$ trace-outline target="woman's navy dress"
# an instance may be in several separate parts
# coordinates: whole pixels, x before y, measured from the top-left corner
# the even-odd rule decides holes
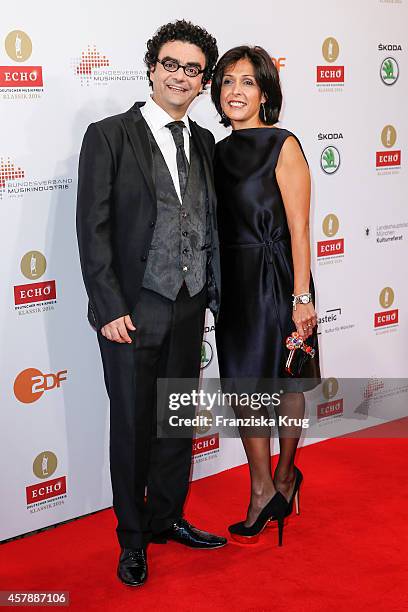
[[[234,131],[226,138],[217,144],[215,158],[215,182],[218,201],[218,225],[220,241],[222,292],[220,313],[216,326],[216,341],[221,378],[286,378],[284,368],[288,352],[284,345],[285,338],[296,328],[292,320],[292,295],[294,287],[294,277],[290,235],[285,211],[275,172],[279,155],[284,142],[293,133],[279,128],[251,128]],[[293,379],[290,388],[294,390],[305,390],[315,387],[320,374],[316,327],[313,336],[306,341],[316,347],[316,356],[302,369],[301,378]],[[314,288],[311,276],[310,289],[314,301]]]

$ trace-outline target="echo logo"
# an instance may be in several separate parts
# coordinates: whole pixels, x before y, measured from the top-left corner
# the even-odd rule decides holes
[[[387,125],[382,129],[381,136],[381,144],[388,150],[376,151],[376,169],[391,168],[399,168],[401,165],[401,149],[392,149],[396,143],[397,139],[397,131],[393,125]]]
[[[389,309],[374,313],[374,328],[386,327],[396,325],[399,323],[399,310],[395,309],[389,310],[394,303],[395,295],[393,289],[390,287],[384,287],[380,293],[379,299],[380,305],[385,309]]]
[[[334,399],[339,390],[339,384],[337,379],[332,377],[325,380],[322,387],[322,391],[324,396],[327,401],[317,405],[317,417],[318,421],[329,417],[336,417],[343,414],[344,409],[343,402],[343,398]]]
[[[317,85],[334,84],[339,84],[343,85],[345,78],[344,65],[326,66],[319,65],[317,68]],[[325,39],[322,45],[322,54],[324,58],[329,64],[333,64],[338,58],[340,51],[338,42],[333,36]]]
[[[62,382],[66,380],[67,370],[60,371],[56,373],[43,374],[40,370],[33,368],[28,368],[19,373],[14,382],[14,394],[19,401],[26,404],[34,402],[41,398],[41,397],[45,391],[49,391],[60,387]]]
[[[66,482],[66,476],[64,476],[59,478],[36,484],[26,487],[26,497],[27,505],[34,504],[32,503],[49,499],[66,494],[67,489]]]
[[[14,67],[0,66],[0,87],[43,87],[43,79],[42,68],[41,66],[25,67]]]
[[[34,65],[29,66],[25,65],[12,65],[0,66],[0,88],[11,88],[11,90],[31,88],[43,88],[43,77],[42,66]],[[19,30],[13,30],[6,36],[5,43],[5,49],[8,56],[13,62],[22,63],[26,62],[31,57],[33,49],[30,37],[26,32]]]
[[[333,256],[344,255],[344,238],[333,238],[339,232],[339,219],[335,214],[331,213],[325,217],[322,224],[323,233],[332,240],[318,241],[317,246],[317,257],[319,258]]]
[[[219,449],[219,432],[208,436],[198,437],[193,440],[192,453],[193,456],[212,451]]]
[[[336,416],[343,414],[343,398],[337,400],[331,401],[321,404],[317,405],[317,420],[324,418]]]
[[[14,287],[14,292],[15,306],[19,305],[49,301],[56,299],[56,284],[54,279],[50,281],[30,284],[20,285]]]

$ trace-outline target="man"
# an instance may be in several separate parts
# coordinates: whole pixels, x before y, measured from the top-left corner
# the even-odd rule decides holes
[[[192,440],[156,437],[156,384],[158,378],[198,379],[205,310],[207,304],[217,315],[220,297],[219,255],[214,191],[212,173],[213,135],[186,117],[187,109],[209,80],[218,56],[216,41],[204,29],[182,20],[162,26],[147,44],[145,60],[153,94],[145,104],[137,103],[127,112],[90,125],[84,137],[79,166],[77,229],[82,271],[89,299],[88,319],[97,328],[107,390],[110,398],[110,461],[114,510],[118,520],[117,533],[121,549],[117,575],[126,585],[139,586],[147,579],[146,545],[151,540],[163,543],[170,539],[195,548],[214,548],[226,545],[226,539],[198,530],[181,517],[188,488]]]

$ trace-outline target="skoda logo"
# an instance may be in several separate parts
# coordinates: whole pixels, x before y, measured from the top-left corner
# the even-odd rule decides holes
[[[394,85],[397,81],[399,76],[399,67],[398,63],[396,59],[391,57],[387,57],[382,61],[380,69],[380,77],[383,83],[388,86]]]
[[[213,349],[211,345],[208,341],[204,340],[202,344],[201,351],[201,369],[204,369],[209,366],[212,361],[213,357]]]
[[[340,165],[340,154],[337,148],[333,146],[327,146],[323,151],[321,155],[320,164],[323,171],[327,174],[333,174],[339,169]]]

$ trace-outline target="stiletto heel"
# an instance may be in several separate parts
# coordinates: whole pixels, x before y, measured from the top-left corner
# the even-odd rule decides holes
[[[300,470],[294,465],[295,475],[295,482],[293,491],[290,500],[289,499],[288,515],[292,513],[293,507],[293,502],[295,502],[295,509],[297,516],[299,513],[299,494],[300,486],[303,480],[303,476]]]
[[[299,500],[299,489],[296,493],[294,497],[295,505],[295,510],[297,515],[301,514],[300,513]]]
[[[281,546],[282,546],[283,535],[283,531],[284,523],[283,518],[282,516],[277,519],[278,521],[278,538],[279,536],[278,545]]]
[[[278,490],[272,498],[261,511],[253,525],[249,527],[245,526],[243,521],[229,526],[228,528],[231,534],[232,538],[241,543],[252,544],[258,542],[260,535],[268,524],[271,517],[273,516],[277,518],[279,527],[279,546],[282,546],[283,521],[288,510],[288,503],[284,496]]]

